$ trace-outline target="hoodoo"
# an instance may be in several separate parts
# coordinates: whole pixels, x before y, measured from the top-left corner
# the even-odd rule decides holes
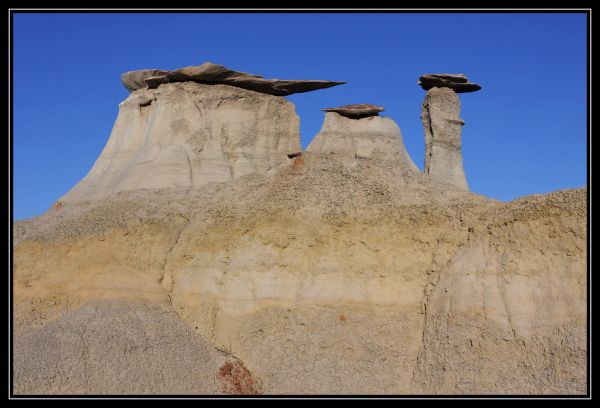
[[[78,202],[105,198],[123,191],[139,189],[194,188],[213,182],[225,182],[250,174],[272,174],[288,162],[287,155],[300,150],[299,120],[293,104],[280,96],[330,87],[344,82],[292,80],[266,80],[259,76],[238,72],[210,62],[196,67],[188,67],[173,71],[149,70],[132,71],[122,75],[122,84],[133,93],[119,105],[119,114],[107,144],[88,175],[59,201],[66,202]]]
[[[322,128],[308,147],[306,151],[318,154],[334,154],[349,162],[362,158],[371,158],[381,160],[396,160],[401,167],[408,170],[418,172],[418,168],[411,159],[404,145],[400,129],[396,123],[390,118],[379,116],[379,112],[384,111],[383,107],[367,104],[357,104],[323,109],[326,113]]]
[[[421,85],[428,91],[422,108],[427,144],[425,173],[419,171],[406,151],[398,124],[381,114],[383,106],[360,104],[326,108],[323,126],[305,152],[300,147],[299,120],[293,104],[280,95],[331,87],[339,82],[268,80],[209,63],[172,71],[144,70],[123,74],[122,83],[132,92],[122,104],[109,141],[88,175],[44,215],[15,223],[12,284],[13,392],[18,395],[175,394],[359,394],[583,394],[587,392],[586,281],[587,192],[584,188],[526,197],[506,203],[468,192],[462,166],[458,93],[480,89],[460,74],[423,75]]]
[[[420,77],[418,84],[427,92],[422,107],[421,117],[424,129],[426,146],[424,172],[436,180],[452,184],[466,190],[469,189],[464,172],[461,144],[461,137],[462,127],[465,122],[460,117],[460,101],[457,93],[472,92],[482,89],[479,85],[469,82],[463,74],[428,74]]]

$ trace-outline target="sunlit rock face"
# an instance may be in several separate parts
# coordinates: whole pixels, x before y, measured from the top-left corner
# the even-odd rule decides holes
[[[107,197],[122,191],[138,189],[193,188],[212,182],[225,182],[249,174],[272,174],[280,166],[288,162],[287,154],[300,150],[299,121],[293,104],[281,97],[250,91],[226,85],[207,85],[190,82],[161,85],[158,89],[140,89],[134,92],[120,105],[119,114],[107,144],[88,175],[60,200],[65,202],[90,200]]]
[[[425,157],[424,172],[437,181],[446,182],[467,190],[469,189],[464,172],[461,143],[463,120],[459,118],[460,110],[460,101],[457,94],[451,88],[441,88],[433,87],[427,93],[422,108],[421,117],[425,134]]]
[[[222,73],[221,69],[189,72],[188,78],[149,70],[127,77],[133,92],[122,104],[110,140],[87,177],[42,216],[14,223],[12,288],[14,392],[20,394],[321,394],[585,394],[587,390],[587,190],[582,188],[500,202],[467,191],[461,163],[459,101],[452,87],[430,87],[422,111],[427,143],[426,172],[419,172],[406,151],[399,128],[393,120],[379,115],[383,107],[365,104],[328,108],[322,128],[305,152],[300,149],[297,117],[293,105],[282,97],[229,85],[181,80]],[[444,74],[434,82],[466,84],[464,76]]]
[[[335,111],[328,111],[325,115],[325,119],[321,129],[306,150],[316,154],[326,155],[335,154],[349,164],[355,163],[359,159],[369,159],[387,161],[396,161],[398,166],[409,171],[419,171],[410,157],[404,145],[400,129],[392,119],[379,116],[375,113],[368,116],[358,116],[358,118],[345,116]]]
[[[460,100],[457,93],[475,92],[481,89],[480,85],[470,82],[464,74],[425,74],[420,77],[418,83],[427,92],[422,106],[421,115],[425,136],[425,151],[424,172],[434,180],[454,185],[465,190],[470,190],[464,173],[461,143],[462,127],[465,123],[460,117]]]

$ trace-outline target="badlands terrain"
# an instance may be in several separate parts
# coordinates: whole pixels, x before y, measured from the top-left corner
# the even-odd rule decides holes
[[[121,81],[132,92],[123,103],[106,147],[87,176],[40,217],[14,223],[13,284],[13,377],[15,394],[482,394],[583,394],[587,393],[586,252],[587,189],[574,189],[524,197],[505,203],[470,192],[462,165],[460,103],[457,94],[481,89],[459,74],[425,74],[419,83],[427,91],[422,112],[426,146],[425,169],[422,173],[405,150],[399,125],[379,113],[385,108],[366,104],[327,108],[323,127],[304,152],[300,147],[299,118],[284,95],[327,88],[342,82],[270,80],[207,63],[174,71],[144,70],[124,74]]]

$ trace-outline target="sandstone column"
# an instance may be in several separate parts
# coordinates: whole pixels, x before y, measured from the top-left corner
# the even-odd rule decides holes
[[[423,102],[421,117],[423,123],[426,142],[424,172],[436,180],[452,184],[469,191],[464,172],[461,148],[461,133],[464,122],[460,117],[460,101],[457,93],[472,92],[481,89],[479,85],[469,82],[463,74],[428,74],[420,77],[419,82],[423,89],[428,91]]]

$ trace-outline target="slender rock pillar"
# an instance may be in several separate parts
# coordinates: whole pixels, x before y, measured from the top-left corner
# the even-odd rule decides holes
[[[464,172],[461,145],[462,126],[466,123],[460,118],[460,101],[457,93],[477,91],[482,88],[478,85],[469,82],[463,74],[429,74],[421,77],[419,83],[427,92],[423,103],[421,116],[425,134],[425,155],[424,172],[436,180],[452,184],[469,191],[469,189]]]

